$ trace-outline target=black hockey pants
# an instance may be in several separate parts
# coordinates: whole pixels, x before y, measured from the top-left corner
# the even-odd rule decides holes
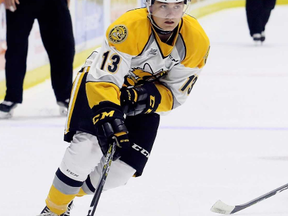
[[[264,31],[265,31],[265,27],[269,19],[272,9],[274,9],[276,2],[276,0],[246,0],[246,12],[248,25],[250,32],[251,36],[256,33],[260,33]]]
[[[57,101],[62,101],[69,98],[72,85],[73,67],[73,60],[75,52],[75,47],[70,14],[67,4],[67,0],[22,0],[14,13],[6,9],[7,27],[7,46],[8,48],[5,55],[6,61],[5,69],[6,81],[6,88],[7,86],[5,100],[20,103],[22,102],[23,88],[23,83],[26,71],[26,65],[28,46],[28,38],[33,25],[34,20],[37,19],[39,24],[41,36],[44,46],[48,54],[51,68],[51,77],[52,85]]]

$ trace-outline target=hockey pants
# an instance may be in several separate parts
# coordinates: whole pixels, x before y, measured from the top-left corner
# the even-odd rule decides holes
[[[104,158],[96,137],[90,134],[79,132],[74,135],[70,145],[65,152],[64,157],[60,166],[56,173],[53,183],[50,189],[49,194],[46,200],[46,204],[50,210],[59,215],[65,212],[68,204],[77,196],[94,193],[98,182],[101,177],[104,160]],[[103,190],[107,190],[113,188],[126,184],[129,179],[133,176],[136,170],[121,160],[117,160],[112,162],[110,170]]]

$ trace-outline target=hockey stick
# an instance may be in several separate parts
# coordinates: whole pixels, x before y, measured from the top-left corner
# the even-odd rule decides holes
[[[250,206],[262,201],[283,191],[288,189],[288,184],[286,184],[269,192],[248,202],[241,205],[231,206],[224,203],[220,200],[219,200],[214,204],[210,210],[217,213],[229,215],[240,211]]]
[[[117,139],[113,137],[114,140],[112,144],[110,144],[109,148],[106,155],[104,166],[103,166],[101,179],[99,181],[97,188],[95,192],[92,200],[90,206],[87,216],[94,216],[95,211],[101,195],[106,179],[108,175],[113,158],[116,148],[117,143]]]

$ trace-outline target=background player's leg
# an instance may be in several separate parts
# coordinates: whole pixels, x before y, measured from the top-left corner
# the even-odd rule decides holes
[[[42,11],[39,15],[38,20],[39,22],[41,35],[44,45],[49,57],[51,68],[51,80],[57,102],[61,102],[67,105],[67,99],[69,99],[72,86],[73,72],[73,62],[75,51],[75,46],[73,33],[72,24],[70,13],[67,4],[67,0],[44,0],[41,5]],[[51,11],[53,11],[53,15],[51,15]]]

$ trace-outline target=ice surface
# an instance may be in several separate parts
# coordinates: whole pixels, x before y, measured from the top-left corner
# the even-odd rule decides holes
[[[241,204],[253,199],[288,182],[288,69],[288,6],[277,6],[272,14],[266,30],[267,39],[263,45],[255,47],[249,35],[244,8],[231,9],[212,14],[199,20],[211,40],[211,52],[205,67],[186,104],[162,118],[161,125],[153,152],[142,177],[130,180],[126,186],[103,193],[95,216],[207,216],[216,214],[210,211],[211,206],[219,199],[231,205]],[[13,120],[0,120],[0,163],[2,194],[0,198],[0,216],[35,216],[41,211],[56,170],[68,145],[62,141],[65,119],[58,116],[58,109],[49,81],[25,91],[23,104],[17,108]],[[239,215],[288,216],[288,192],[286,191],[237,213]],[[72,212],[72,216],[86,215],[92,196],[75,199],[75,207]]]

